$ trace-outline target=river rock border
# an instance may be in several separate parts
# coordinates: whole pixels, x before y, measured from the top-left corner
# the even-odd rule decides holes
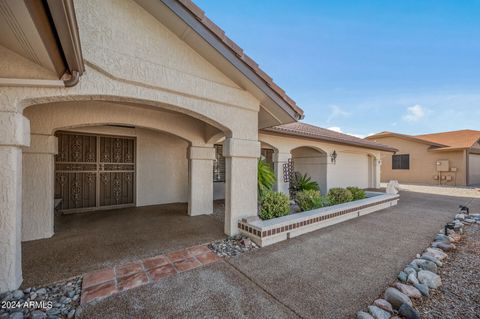
[[[431,289],[436,289],[442,285],[442,281],[440,277],[437,273],[438,267],[442,267],[442,261],[448,257],[448,253],[456,249],[455,243],[460,241],[464,232],[464,227],[476,223],[480,224],[480,214],[467,215],[460,213],[455,216],[452,223],[453,229],[447,229],[447,235],[444,234],[445,230],[441,229],[434,239],[430,247],[425,250],[421,255],[419,254],[397,275],[398,281],[386,289],[382,298],[377,299],[364,310],[357,312],[356,319],[397,319],[401,318],[412,319],[420,319],[420,314],[413,306],[412,299],[428,298]]]

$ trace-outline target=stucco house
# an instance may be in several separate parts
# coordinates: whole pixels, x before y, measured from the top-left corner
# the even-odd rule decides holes
[[[399,149],[395,155],[385,155],[382,159],[381,173],[382,181],[397,180],[404,183],[417,183],[433,185],[440,185],[463,186],[480,184],[480,131],[472,130],[460,130],[455,131],[418,135],[409,135],[390,132],[383,132],[367,137],[368,140],[375,141]]]
[[[75,1],[29,1],[8,0],[0,2],[0,180],[0,292],[18,287],[22,281],[21,242],[54,236],[54,210],[67,213],[188,201],[188,215],[212,214],[212,200],[225,198],[225,234],[238,233],[237,222],[240,218],[257,215],[257,162],[261,154],[271,162],[277,176],[276,190],[288,192],[288,184],[284,179],[284,168],[293,163],[296,170],[310,174],[321,185],[322,193],[335,186],[378,187],[380,180],[380,158],[382,153],[395,152],[394,148],[297,122],[303,118],[303,112],[270,77],[189,0],[93,0]]]

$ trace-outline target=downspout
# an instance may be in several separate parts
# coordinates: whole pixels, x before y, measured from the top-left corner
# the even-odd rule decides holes
[[[80,73],[77,71],[72,71],[71,75],[69,79],[63,81],[65,87],[72,87],[79,83]]]

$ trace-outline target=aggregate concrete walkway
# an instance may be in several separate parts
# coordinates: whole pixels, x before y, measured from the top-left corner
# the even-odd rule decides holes
[[[128,291],[98,303],[86,306],[81,317],[86,318],[285,318],[352,318],[354,314],[372,301],[394,280],[399,270],[419,252],[429,245],[435,233],[455,214],[459,205],[468,202],[469,198],[443,196],[402,191],[399,206],[333,226],[271,246],[174,277],[159,283]],[[474,211],[480,211],[480,200],[469,203]]]
[[[134,208],[118,209],[107,211],[59,216],[55,220],[55,235],[51,238],[22,243],[23,287],[30,287],[53,282],[92,271],[148,257],[155,256],[188,247],[224,238],[223,223],[213,216],[200,216],[190,217],[187,213],[187,204],[178,203]]]

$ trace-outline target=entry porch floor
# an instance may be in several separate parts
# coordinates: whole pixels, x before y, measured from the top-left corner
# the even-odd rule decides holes
[[[55,217],[55,235],[51,238],[32,241],[22,243],[23,287],[29,287],[50,283],[92,271],[148,257],[164,254],[184,248],[206,243],[224,238],[223,209],[223,202],[215,202],[215,214],[190,217],[187,213],[187,204],[180,203],[111,210],[80,214],[63,215]]]

